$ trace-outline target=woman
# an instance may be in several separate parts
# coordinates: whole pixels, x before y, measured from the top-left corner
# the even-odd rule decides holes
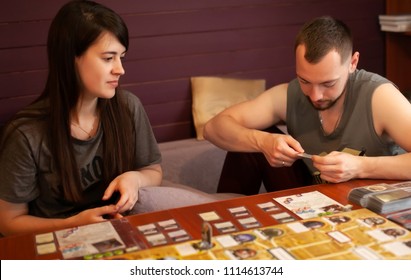
[[[107,217],[119,217],[134,206],[138,199],[138,191],[141,187],[159,185],[162,179],[161,156],[149,122],[141,103],[133,94],[118,89],[119,79],[125,72],[121,61],[128,49],[128,30],[121,17],[108,8],[91,1],[72,1],[62,7],[52,22],[48,34],[48,50],[49,72],[44,91],[38,99],[15,116],[4,130],[1,141],[0,162],[0,232],[5,235],[25,232],[48,231],[102,221]]]

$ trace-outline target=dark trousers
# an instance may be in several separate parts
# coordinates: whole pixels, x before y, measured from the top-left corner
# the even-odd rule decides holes
[[[270,166],[264,155],[260,153],[227,152],[219,182],[217,192],[224,193],[237,193],[247,195],[258,194],[262,182],[268,192],[310,185],[312,184],[312,177],[308,169],[302,160],[295,161],[293,165],[289,167],[282,167],[278,168]],[[275,126],[265,130],[274,133],[283,133]]]

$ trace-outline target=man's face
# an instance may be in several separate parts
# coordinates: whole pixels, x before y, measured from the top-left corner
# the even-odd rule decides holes
[[[351,58],[341,64],[341,57],[335,50],[331,51],[316,64],[309,63],[304,57],[305,51],[305,45],[299,45],[296,50],[296,71],[300,86],[304,94],[316,110],[326,110],[332,107],[339,99],[343,95],[348,79],[351,67]]]

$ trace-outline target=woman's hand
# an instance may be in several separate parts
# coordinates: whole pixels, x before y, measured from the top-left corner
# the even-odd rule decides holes
[[[109,185],[106,190],[102,199],[107,200],[112,196],[114,192],[120,192],[120,199],[116,202],[117,212],[122,213],[131,210],[134,206],[138,199],[138,194],[141,187],[160,185],[162,178],[162,170],[160,164],[154,164],[145,167],[139,170],[126,172],[116,177]]]
[[[102,222],[106,220],[108,219],[106,218],[120,218],[124,217],[122,215],[118,213],[117,208],[115,205],[108,205],[100,207],[85,210],[67,219],[71,220],[70,224],[72,224],[72,226],[78,226],[85,225],[93,223]]]
[[[118,176],[110,183],[103,196],[103,200],[106,200],[110,198],[114,192],[120,192],[120,198],[115,205],[117,212],[122,213],[131,210],[137,201],[138,199],[138,192],[140,187],[142,186],[141,181],[141,173],[138,171],[130,171],[122,174]]]

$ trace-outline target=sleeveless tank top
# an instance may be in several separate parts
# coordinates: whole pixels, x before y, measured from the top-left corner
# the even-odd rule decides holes
[[[359,151],[366,151],[365,156],[378,156],[393,155],[398,153],[399,149],[397,145],[384,136],[381,137],[376,134],[373,122],[371,100],[375,89],[382,84],[391,82],[379,75],[362,70],[357,70],[349,76],[346,92],[344,107],[340,122],[334,131],[328,135],[324,135],[320,122],[318,112],[311,104],[307,98],[303,93],[297,79],[292,80],[288,85],[287,98],[287,111],[286,120],[288,133],[300,142],[306,153],[315,154],[328,153],[332,151],[341,151],[347,148],[353,149]],[[303,159],[313,173],[315,170],[311,163],[311,160]]]

